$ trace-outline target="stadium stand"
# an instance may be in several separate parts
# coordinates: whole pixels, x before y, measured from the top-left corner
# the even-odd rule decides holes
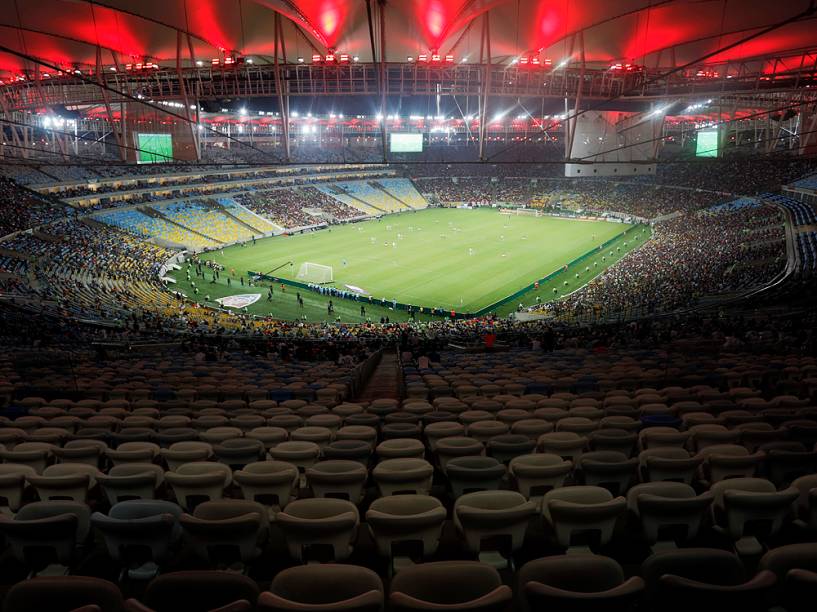
[[[13,232],[32,228],[61,218],[70,215],[72,211],[61,203],[52,201],[20,186],[15,181],[8,179],[0,179],[0,236],[4,236]]]
[[[817,232],[812,231],[810,232],[804,232],[797,235],[797,248],[803,274],[813,276],[817,270]]]
[[[356,202],[362,202],[363,204],[382,212],[388,213],[395,212],[403,212],[410,209],[410,207],[396,199],[384,190],[380,189],[365,181],[353,181],[351,182],[338,182],[333,185],[333,189],[337,189],[342,194]]]
[[[778,2],[549,2],[366,2],[278,2],[25,0],[2,42],[0,96],[0,610],[9,612],[814,612],[817,595],[817,225],[814,99],[815,2]]]
[[[175,244],[188,246],[192,248],[204,248],[216,246],[220,243],[213,239],[193,232],[186,228],[170,222],[169,220],[158,216],[151,216],[139,210],[131,209],[104,212],[96,215],[95,219],[143,237],[153,238]]]
[[[218,202],[230,216],[234,217],[254,230],[259,234],[264,234],[272,232],[280,228],[266,219],[258,215],[253,213],[244,207],[236,203],[235,200],[228,198],[218,198]]]
[[[153,207],[169,220],[202,235],[210,238],[220,243],[230,243],[249,240],[254,236],[253,232],[246,226],[229,217],[218,209],[212,208],[206,203],[191,201],[188,201]]]
[[[792,183],[793,187],[805,189],[817,189],[817,175],[813,175],[798,180]]]
[[[764,199],[772,201],[781,205],[788,209],[792,213],[794,220],[794,224],[798,226],[807,225],[812,225],[817,223],[817,217],[813,208],[809,205],[782,194],[763,193],[760,197]]]
[[[403,204],[415,209],[427,208],[427,202],[417,191],[412,182],[406,179],[378,179],[375,183],[387,191]]]

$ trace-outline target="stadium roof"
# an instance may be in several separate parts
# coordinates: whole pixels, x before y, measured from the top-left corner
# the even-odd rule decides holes
[[[424,53],[454,54],[456,61],[479,61],[484,13],[489,12],[492,61],[509,63],[521,55],[532,54],[558,62],[577,55],[575,34],[582,31],[587,61],[603,63],[622,62],[651,66],[694,61],[799,14],[802,18],[707,58],[708,62],[758,57],[817,48],[816,15],[802,15],[814,3],[810,0],[509,0],[384,0],[386,61],[401,62]],[[275,14],[281,14],[288,61],[334,50],[369,63],[373,58],[367,0],[3,0],[0,15],[0,73],[19,73],[32,67],[31,57],[67,68],[97,64],[97,47],[102,48],[102,64],[113,64],[112,50],[122,63],[133,61],[175,62],[178,48],[183,49],[184,63],[190,63],[190,46],[194,57],[205,62],[232,54],[253,58],[253,62],[272,62]],[[378,19],[373,19],[373,29],[378,30]]]

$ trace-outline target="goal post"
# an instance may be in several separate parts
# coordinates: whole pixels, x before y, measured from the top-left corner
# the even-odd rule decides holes
[[[297,279],[308,283],[321,284],[330,283],[334,281],[333,270],[332,266],[323,265],[311,262],[305,262],[300,265],[299,270],[297,275]]]

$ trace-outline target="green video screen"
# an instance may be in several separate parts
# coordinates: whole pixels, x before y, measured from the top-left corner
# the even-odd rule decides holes
[[[172,135],[168,134],[156,134],[138,133],[138,163],[155,163],[168,162],[173,160],[173,152]]]
[[[402,153],[423,152],[423,135],[415,133],[390,133],[390,152],[395,153]]]
[[[719,133],[717,129],[715,130],[707,130],[697,131],[696,157],[718,157],[719,137]]]

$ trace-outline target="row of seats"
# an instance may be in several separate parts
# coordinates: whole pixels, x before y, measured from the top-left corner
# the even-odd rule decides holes
[[[386,178],[375,181],[375,182],[397,198],[402,202],[415,209],[427,208],[428,204],[424,197],[417,190],[411,180],[400,178]]]
[[[797,234],[797,247],[800,263],[800,269],[807,274],[814,274],[817,270],[817,232],[813,231]]]
[[[817,223],[817,216],[813,208],[808,204],[782,194],[763,193],[758,197],[774,202],[783,206],[791,212],[795,226],[810,225]]]
[[[744,393],[747,388],[754,393],[748,396],[760,397],[762,390],[799,395],[806,391],[813,396],[817,388],[817,362],[811,357],[785,359],[775,355],[758,356],[764,363],[763,367],[739,357],[725,354],[715,357],[705,353],[680,359],[674,356],[670,367],[666,355],[653,351],[596,356],[580,351],[561,351],[557,354],[543,354],[537,351],[515,351],[510,353],[490,354],[444,353],[441,362],[422,369],[409,365],[403,368],[408,397],[421,399],[454,396],[463,399],[477,395],[482,396],[536,394],[569,398],[579,396],[603,399],[608,392],[623,391],[630,393],[642,390],[662,395],[668,393],[679,399],[699,400],[726,399]],[[669,385],[653,389],[652,385]]]
[[[86,577],[37,578],[17,584],[8,594],[4,603],[5,612],[27,612],[31,610],[122,612],[192,612],[213,611],[320,612],[328,610],[348,612],[378,612],[387,607],[390,611],[450,610],[460,612],[502,612],[514,605],[523,612],[551,609],[563,611],[605,612],[633,610],[682,612],[694,609],[704,612],[736,609],[761,612],[776,604],[791,612],[809,611],[817,594],[817,544],[786,546],[765,554],[753,576],[737,557],[723,550],[702,548],[657,553],[643,562],[638,575],[627,577],[622,567],[614,560],[605,556],[545,557],[528,562],[520,568],[512,588],[503,583],[501,575],[491,566],[473,561],[443,561],[406,568],[395,575],[386,589],[380,577],[369,569],[353,565],[308,565],[285,569],[276,575],[268,590],[261,593],[255,581],[239,574],[215,571],[176,572],[155,577],[139,599],[124,599],[118,587],[108,581]]]
[[[108,210],[93,216],[94,220],[105,223],[142,237],[163,240],[193,248],[199,249],[217,247],[220,243],[215,240],[199,235],[187,229],[174,224],[162,218],[149,216],[135,209],[128,210]]]
[[[155,207],[159,212],[172,221],[221,243],[230,243],[250,240],[255,234],[245,226],[240,224],[217,209],[211,207],[205,203],[193,201],[182,201]]]
[[[628,510],[638,520],[647,542],[693,540],[706,517],[717,530],[735,541],[747,552],[760,546],[753,536],[759,523],[764,537],[774,535],[793,518],[802,529],[817,529],[817,453],[794,453],[784,456],[795,471],[805,469],[810,472],[780,490],[769,480],[753,477],[755,458],[747,464],[745,455],[710,455],[724,475],[701,493],[689,485],[702,460],[675,456],[676,446],[643,450],[638,461],[616,451],[590,451],[577,458],[576,463],[551,453],[513,455],[507,466],[494,457],[484,457],[482,443],[466,437],[445,437],[434,443],[439,465],[454,501],[452,517],[471,553],[479,554],[485,537],[507,538],[507,554],[522,546],[530,521],[539,514],[560,546],[571,547],[575,536],[593,532],[594,543],[605,545]],[[153,500],[167,482],[179,507],[197,515],[206,503],[218,503],[235,482],[244,500],[226,500],[233,519],[244,518],[256,530],[273,518],[293,542],[290,553],[300,559],[304,548],[319,542],[332,547],[331,559],[347,558],[360,522],[357,506],[363,501],[370,474],[366,466],[372,449],[368,441],[350,440],[333,443],[342,458],[320,460],[321,448],[309,440],[282,442],[269,448],[268,460],[258,461],[265,447],[258,439],[232,438],[213,446],[203,442],[177,442],[162,450],[151,443],[129,442],[107,453],[114,464],[105,475],[98,470],[99,449],[89,445],[68,449],[78,455],[84,452],[89,463],[64,462],[45,467],[40,475],[31,463],[6,463],[1,466],[0,492],[14,515],[13,528],[19,532],[32,513],[67,499],[85,508],[98,482],[111,506],[133,499]],[[425,542],[436,528],[437,538],[447,514],[441,502],[431,496],[435,468],[422,457],[425,450],[419,439],[394,439],[377,446],[381,460],[370,472],[380,496],[368,510],[382,513],[377,520],[388,524],[388,514],[399,517],[386,531],[403,536],[420,528]],[[37,449],[4,451],[4,460],[43,461]],[[42,501],[22,504],[31,485]],[[640,462],[645,483],[634,484]],[[151,461],[161,454],[169,471]],[[314,497],[301,497],[302,486],[309,486]],[[42,526],[42,520],[31,527],[35,531]],[[226,526],[220,523],[212,528],[221,531]],[[332,456],[328,444],[323,456]]]
[[[218,202],[228,213],[264,234],[281,229],[262,216],[254,213],[239,204],[233,198],[218,198]]]

